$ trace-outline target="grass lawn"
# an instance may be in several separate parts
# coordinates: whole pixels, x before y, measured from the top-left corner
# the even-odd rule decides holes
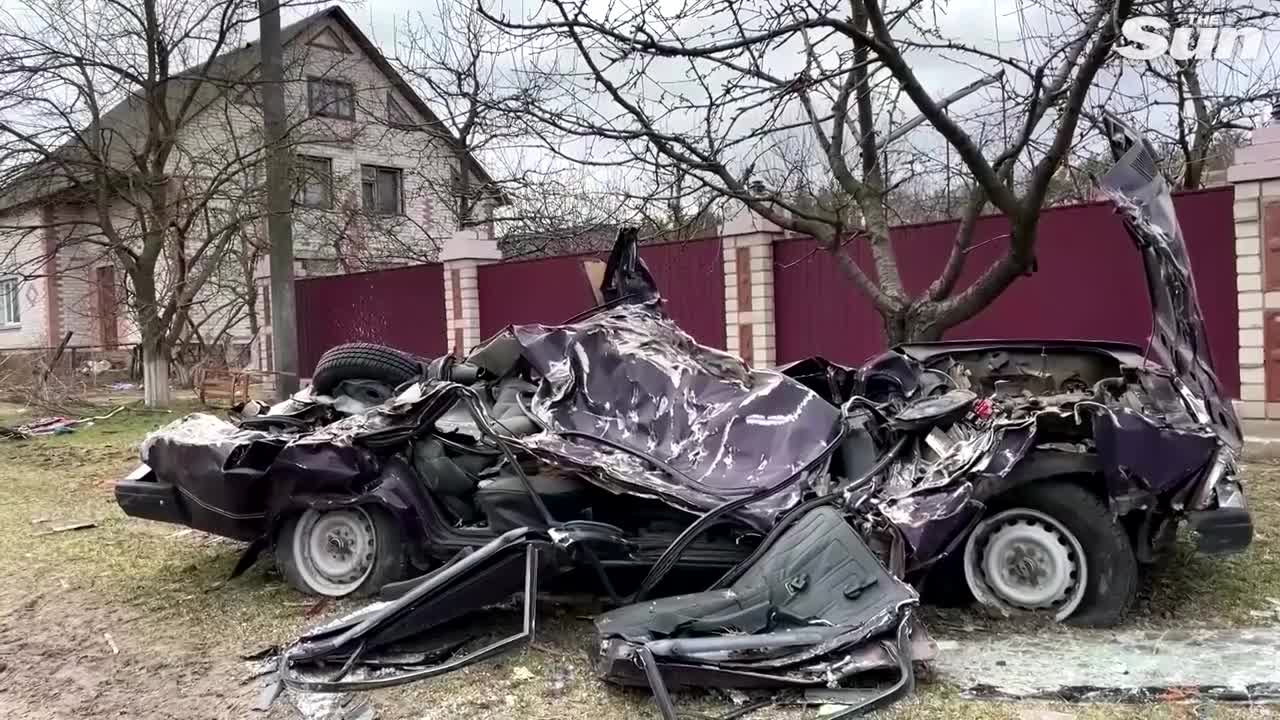
[[[243,546],[177,527],[126,518],[115,505],[110,485],[137,461],[137,446],[146,432],[181,415],[132,411],[69,435],[25,441],[0,441],[0,694],[0,716],[19,718],[121,717],[138,718],[192,718],[295,717],[283,703],[267,715],[248,711],[256,692],[237,656],[292,638],[302,627],[340,608],[299,595],[284,586],[266,561],[234,581],[226,580]],[[657,717],[646,693],[618,690],[595,681],[587,661],[591,607],[544,603],[538,643],[525,651],[433,681],[373,693],[381,718],[528,718],[592,717],[598,720]],[[1196,557],[1187,547],[1151,577],[1131,623],[1159,627],[1264,624],[1273,599],[1280,599],[1280,465],[1260,463],[1247,467],[1247,489],[1257,528],[1254,546],[1242,556],[1227,560]],[[1178,718],[1271,716],[1269,707],[1061,705],[973,702],[934,682],[881,715],[896,718]],[[705,697],[680,697],[690,709],[724,710],[723,702]],[[750,717],[815,717],[811,710],[764,710]],[[98,524],[90,529],[49,533],[52,528],[85,520]],[[987,627],[1000,624],[969,614]],[[950,614],[925,613],[949,622]]]

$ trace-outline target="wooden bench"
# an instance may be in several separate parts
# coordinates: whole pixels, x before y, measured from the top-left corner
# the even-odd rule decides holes
[[[197,396],[203,405],[229,408],[250,399],[250,386],[254,373],[248,371],[221,369],[197,369],[194,385]],[[225,402],[224,406],[219,401]]]

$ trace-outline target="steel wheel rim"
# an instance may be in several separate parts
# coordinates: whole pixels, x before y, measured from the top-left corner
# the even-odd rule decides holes
[[[964,563],[966,581],[977,600],[1007,613],[1018,612],[1052,613],[1055,620],[1063,621],[1079,607],[1087,589],[1088,567],[1083,549],[1077,537],[1059,521],[1042,512],[1028,508],[1014,508],[997,514],[979,523],[966,543]]]
[[[293,549],[299,573],[308,586],[321,595],[339,597],[349,594],[359,588],[372,572],[377,548],[376,532],[369,514],[361,508],[344,508],[326,511],[307,510],[299,519],[293,540]]]

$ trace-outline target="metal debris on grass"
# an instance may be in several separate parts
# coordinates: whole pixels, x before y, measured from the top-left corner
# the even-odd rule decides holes
[[[35,533],[34,536],[44,536],[79,530],[89,529],[97,527],[97,523],[92,521],[81,521],[53,527],[47,530]]]
[[[74,418],[63,415],[45,417],[13,427],[0,427],[0,437],[12,439],[29,439],[42,436],[68,434],[83,426],[91,426],[95,423],[109,419],[124,409],[125,405],[121,405],[105,414],[92,417]]]

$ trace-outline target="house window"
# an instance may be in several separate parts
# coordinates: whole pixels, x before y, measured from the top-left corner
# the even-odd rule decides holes
[[[400,104],[395,98],[393,91],[388,90],[386,97],[386,118],[389,125],[393,127],[406,128],[413,128],[416,124],[412,117]]]
[[[310,115],[344,119],[354,119],[354,86],[349,82],[313,77],[308,79],[308,100]]]
[[[362,199],[365,212],[380,215],[392,215],[401,214],[403,209],[402,186],[402,173],[400,169],[371,166],[362,166]]]
[[[0,325],[17,325],[21,322],[19,297],[18,292],[19,281],[15,278],[0,279]]]
[[[295,169],[296,175],[295,203],[303,207],[325,209],[333,209],[333,185],[332,162],[329,158],[301,155],[296,158]]]

